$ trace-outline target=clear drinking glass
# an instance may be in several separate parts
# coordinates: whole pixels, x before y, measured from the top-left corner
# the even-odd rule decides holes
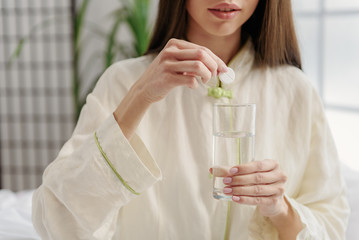
[[[255,120],[256,104],[250,104],[238,105],[234,104],[215,104],[213,110],[213,162],[212,166],[213,172],[213,198],[220,199],[231,200],[231,196],[223,194],[223,189],[224,187],[223,178],[229,174],[229,170],[234,166],[249,162],[254,159],[255,131]]]

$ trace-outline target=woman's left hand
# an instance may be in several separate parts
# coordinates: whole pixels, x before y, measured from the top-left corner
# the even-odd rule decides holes
[[[288,207],[284,198],[284,187],[287,177],[280,168],[278,162],[271,160],[264,160],[262,161],[256,161],[236,166],[230,169],[230,175],[224,178],[223,182],[225,183],[224,193],[228,195],[232,195],[232,200],[239,203],[258,206],[260,213],[264,216],[271,217],[287,211]]]

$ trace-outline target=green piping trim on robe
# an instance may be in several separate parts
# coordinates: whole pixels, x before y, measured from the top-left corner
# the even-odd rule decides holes
[[[103,150],[99,142],[96,132],[95,131],[94,135],[97,146],[101,153],[103,157],[106,161],[115,174],[126,188],[134,194],[136,195],[140,195],[140,193],[138,193],[128,185],[128,184],[121,176],[114,167]]]

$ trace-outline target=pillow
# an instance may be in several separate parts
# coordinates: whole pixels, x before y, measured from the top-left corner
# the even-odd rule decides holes
[[[347,191],[348,199],[350,206],[351,210],[351,214],[349,220],[348,226],[346,234],[346,239],[349,240],[354,240],[358,239],[359,233],[359,171],[357,171],[343,164],[342,167],[342,173],[346,182],[347,186]]]

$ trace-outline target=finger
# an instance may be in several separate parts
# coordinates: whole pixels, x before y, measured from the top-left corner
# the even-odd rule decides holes
[[[228,176],[230,167],[218,166],[213,166],[212,169],[212,173],[214,177],[223,177]]]
[[[211,73],[211,77],[215,77],[217,74],[218,69],[218,65],[216,61],[205,51],[202,49],[183,49],[175,55],[176,60],[183,61],[193,60],[197,60],[203,63],[208,69]]]
[[[198,87],[199,85],[197,80],[196,77],[192,76],[190,76],[183,74],[177,74],[177,77],[173,79],[175,87],[176,86],[186,86],[192,89],[194,89]]]
[[[265,184],[282,183],[286,182],[287,178],[285,174],[282,172],[278,170],[274,171],[266,172],[256,172],[251,174],[241,175],[229,177],[225,177],[224,180],[223,180],[225,184],[233,186],[240,185],[240,186],[247,185],[256,185]]]
[[[254,161],[236,166],[231,169],[230,172],[233,175],[239,175],[248,174],[256,172],[265,172],[270,171],[274,169],[279,167],[279,165],[277,161],[271,160],[264,160],[260,161]]]
[[[280,200],[280,198],[276,196],[267,197],[263,197],[255,196],[257,197],[241,196],[235,196],[235,194],[232,198],[233,201],[242,204],[257,206],[260,205],[265,205],[270,206],[268,205],[273,205],[277,204]]]
[[[218,69],[219,72],[223,72],[227,71],[227,67],[225,63],[217,56],[211,51],[207,48],[204,47],[187,41],[175,39],[170,39],[166,46],[175,46],[180,49],[201,49],[209,54],[218,65],[219,66]]]
[[[259,196],[265,197],[264,196],[268,197],[271,196],[279,196],[283,195],[284,191],[284,187],[283,184],[276,184],[274,185],[262,185],[242,186],[228,187],[224,188],[223,192],[227,194],[235,195],[240,196],[248,196],[252,197]]]
[[[202,62],[198,61],[183,61],[179,62],[171,61],[166,64],[168,69],[173,72],[188,76],[194,76],[192,77],[198,76],[207,81],[211,78],[212,74],[208,69]]]

